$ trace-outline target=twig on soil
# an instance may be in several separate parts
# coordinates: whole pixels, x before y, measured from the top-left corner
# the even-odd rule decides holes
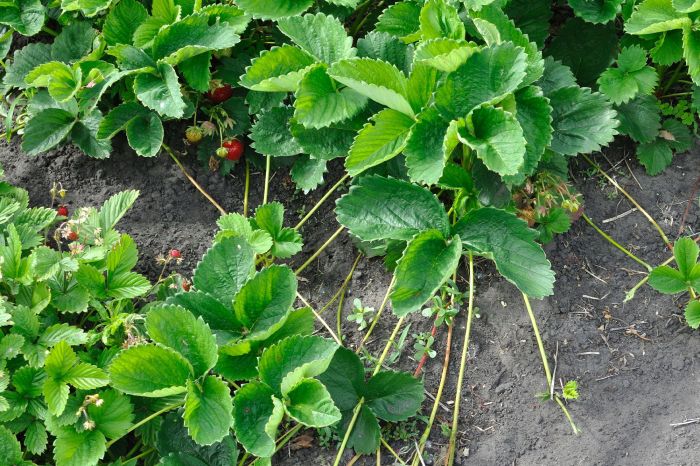
[[[613,238],[603,231],[584,213],[582,217],[591,227],[605,239],[616,248],[633,260],[643,266],[649,271],[653,269],[650,265],[638,257],[618,243]]]
[[[311,217],[321,206],[345,181],[349,176],[349,174],[346,174],[333,186],[322,197],[314,206],[299,222],[293,229],[297,230],[307,222]]]
[[[625,190],[609,175],[586,154],[582,154],[582,157],[595,169],[600,173],[621,193],[642,213],[658,232],[662,239],[669,249],[672,249],[672,245],[665,233],[658,224],[648,212]]]
[[[176,164],[185,176],[190,182],[223,216],[227,213],[201,186],[187,171],[175,154],[173,150],[167,145],[164,142],[161,147],[166,151]]]
[[[677,428],[675,427],[680,427],[692,424],[700,423],[700,418],[694,418],[692,419],[688,419],[684,421],[676,423],[674,423],[668,424],[672,427]]]
[[[606,219],[602,220],[602,223],[606,224],[620,219],[625,217],[630,214],[637,211],[638,210],[635,206],[634,208],[630,209],[627,211],[613,217]]]

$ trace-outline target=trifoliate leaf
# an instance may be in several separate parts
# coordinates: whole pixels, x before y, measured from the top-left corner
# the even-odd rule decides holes
[[[397,155],[402,151],[414,123],[413,119],[395,110],[385,109],[372,117],[374,124],[368,123],[357,135],[345,161],[345,168],[351,176],[356,176],[366,170],[389,160]]]
[[[308,128],[320,129],[355,116],[359,112],[364,108],[367,102],[367,97],[348,87],[338,89],[338,85],[328,76],[325,65],[318,65],[307,72],[299,84],[299,88],[295,94],[294,111],[295,120]]]
[[[284,208],[280,202],[271,202],[273,203],[263,204],[256,209],[255,218],[252,220],[255,226],[267,232],[273,238],[273,245],[270,251],[274,257],[285,259],[290,257],[302,250],[303,244],[301,236],[297,231],[291,228],[283,226],[284,218]]]
[[[408,97],[408,80],[404,74],[392,64],[378,60],[366,58],[353,58],[335,63],[328,69],[328,74],[334,79],[363,95],[383,105],[412,117],[414,113]]]
[[[462,253],[462,246],[459,237],[448,239],[438,230],[428,230],[418,234],[410,240],[394,272],[395,280],[395,285],[390,297],[392,301],[393,311],[397,316],[403,316],[420,309],[444,283],[453,273],[457,266]]]
[[[589,153],[598,150],[612,141],[617,132],[618,123],[616,119],[616,113],[607,99],[599,93],[593,93],[587,88],[573,86],[562,88],[547,95],[553,110],[552,115],[553,138],[550,146],[552,150],[561,154],[574,156],[579,153]]]
[[[458,133],[459,139],[474,150],[479,158],[483,161],[487,168],[503,176],[517,174],[524,162],[526,141],[523,135],[523,130],[513,114],[496,107],[483,106],[475,109],[468,115],[465,126],[459,128]]]
[[[437,108],[443,116],[449,120],[464,117],[477,106],[487,103],[496,104],[509,94],[516,90],[526,76],[527,57],[522,48],[517,47],[507,42],[501,44],[487,47],[471,55],[465,63],[447,77],[442,85],[438,89],[435,96],[435,103]]]
[[[188,381],[183,418],[190,435],[195,442],[200,445],[211,445],[224,439],[228,434],[233,421],[232,410],[233,405],[228,385],[219,378],[212,376],[207,376],[200,382]]]
[[[287,44],[263,52],[258,58],[252,60],[250,66],[246,68],[245,73],[241,78],[240,84],[250,90],[269,92],[294,92],[303,76],[309,67],[315,63],[315,59],[309,54],[297,47]]]
[[[186,358],[191,364],[197,377],[208,372],[217,362],[217,347],[216,340],[209,327],[201,317],[197,319],[190,311],[178,306],[161,304],[150,308],[145,320],[146,328],[151,339],[156,342],[173,349]]]
[[[612,102],[618,104],[627,102],[638,95],[648,95],[652,93],[658,82],[658,77],[655,69],[646,65],[647,61],[646,51],[639,46],[631,46],[623,49],[618,57],[618,67],[608,69],[602,73],[598,81],[601,91],[608,96]]]
[[[192,374],[192,368],[188,361],[177,352],[169,348],[152,344],[132,347],[123,351],[116,356],[112,362],[109,369],[113,387],[128,394],[146,397],[161,397],[184,393],[186,389],[186,382]]]
[[[318,60],[327,64],[331,64],[342,59],[355,57],[355,50],[352,46],[352,38],[348,36],[342,23],[334,17],[320,13],[316,14],[307,14],[303,16],[292,16],[278,20],[278,28],[298,46],[313,56]]]
[[[493,259],[497,269],[507,280],[514,284],[524,293],[531,297],[540,298],[551,295],[553,291],[554,274],[541,246],[534,241],[539,234],[528,227],[526,222],[518,218],[514,214],[490,207],[473,210],[460,220],[454,227],[454,233],[460,236],[465,248]]]
[[[363,241],[370,241],[388,239],[409,240],[422,231],[430,229],[439,229],[445,236],[449,235],[450,230],[448,217],[440,201],[428,190],[405,181],[377,176],[366,176],[361,178],[350,188],[350,192],[338,200],[336,210],[338,221]]]

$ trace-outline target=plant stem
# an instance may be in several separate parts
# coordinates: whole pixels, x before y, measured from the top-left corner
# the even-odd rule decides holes
[[[454,460],[456,449],[456,440],[459,424],[459,414],[461,402],[461,395],[465,369],[468,355],[468,348],[470,337],[473,314],[474,294],[474,268],[473,253],[469,251],[468,259],[469,271],[469,286],[467,322],[464,335],[464,339],[462,348],[455,396],[452,426],[450,436],[447,456],[445,462],[446,466],[453,466]]]
[[[302,264],[295,272],[296,275],[298,275],[307,267],[314,261],[315,261],[322,252],[342,233],[345,227],[341,226],[326,240],[322,246],[315,251],[313,255]]]
[[[404,462],[401,458],[394,450],[384,439],[383,437],[380,437],[380,441],[383,446],[388,450],[401,465],[406,465],[405,460]]]
[[[267,204],[268,198],[269,184],[270,178],[271,158],[268,154],[266,157],[266,165],[264,185],[263,202],[263,204]]]
[[[54,37],[58,36],[58,32],[55,30],[46,25],[44,25],[43,27],[42,25],[41,31],[50,35],[53,37]]]
[[[385,295],[378,311],[369,327],[368,331],[367,331],[355,352],[359,354],[364,345],[367,341],[372,333],[381,315],[387,304],[392,290],[395,283],[395,275],[391,281],[388,287]]]
[[[327,322],[314,310],[312,305],[297,291],[296,296],[301,300],[304,305],[308,307],[319,321],[326,329],[330,334],[333,339],[341,346],[343,345],[339,338],[335,333]]]
[[[675,97],[679,97],[691,95],[694,93],[692,92],[678,92],[680,93],[675,93],[664,95],[660,98],[663,99]]]
[[[682,62],[678,64],[679,65],[675,68],[674,72],[671,77],[666,83],[662,91],[662,94],[666,94],[671,87],[676,83],[681,70],[683,65],[683,62]]]
[[[151,447],[151,448],[141,453],[140,454],[129,459],[124,461],[124,464],[128,464],[129,462],[137,460],[145,457],[152,453],[156,450],[155,447]]]
[[[227,213],[199,184],[187,171],[175,154],[173,150],[167,145],[163,142],[162,147],[169,155],[177,165],[181,171],[190,182],[223,216]]]
[[[650,272],[654,268],[615,241],[613,238],[603,231],[584,213],[582,216],[585,221],[598,233],[610,243],[615,247],[621,251],[630,258],[644,267]]]
[[[549,391],[552,386],[553,381],[546,354],[539,329],[527,295],[523,293],[522,295],[533,329],[535,335],[545,374],[547,381],[547,387]],[[554,398],[557,403],[563,411],[571,426],[574,434],[580,433],[580,432],[563,403],[556,394]]]
[[[423,367],[427,360],[428,356],[428,352],[425,350],[419,361],[415,371],[413,375],[416,378],[420,377],[421,372]],[[434,322],[430,334],[431,338],[435,338],[437,331],[437,326]],[[436,320],[437,322],[437,317]]]
[[[433,405],[426,428],[423,433],[419,441],[413,463],[413,466],[417,466],[419,462],[432,429],[440,404],[444,387],[447,377],[451,352],[451,344],[454,324],[454,320],[448,327],[445,355],[439,385],[435,397]]]
[[[598,165],[586,154],[582,154],[582,157],[594,168],[600,173],[619,191],[643,214],[659,233],[662,239],[667,246],[672,250],[672,245],[666,235],[658,224],[638,202]]]
[[[146,424],[157,417],[167,412],[180,407],[184,404],[184,401],[168,406],[148,416],[137,423],[131,426],[124,434],[117,438],[113,439],[106,444],[106,448],[109,448],[115,443],[130,433],[142,426]]]
[[[347,285],[351,279],[362,255],[360,252],[357,257],[350,271],[346,277],[342,285],[330,300],[319,310],[319,314],[323,314],[335,301],[340,295],[343,290]]]
[[[324,195],[312,208],[299,222],[293,229],[297,230],[307,222],[311,217],[321,206],[345,181],[349,176],[349,174],[346,174],[334,185]]]
[[[248,158],[245,161],[245,185],[243,205],[243,216],[248,217],[249,194],[250,190],[250,164]]]

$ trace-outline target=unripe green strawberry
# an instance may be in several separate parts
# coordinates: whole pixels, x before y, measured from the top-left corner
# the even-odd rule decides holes
[[[191,126],[186,129],[185,135],[188,142],[192,144],[196,144],[200,142],[203,136],[203,132],[201,128],[197,126]]]
[[[228,153],[228,149],[224,147],[220,147],[216,149],[216,156],[220,158],[224,158],[227,157]]]

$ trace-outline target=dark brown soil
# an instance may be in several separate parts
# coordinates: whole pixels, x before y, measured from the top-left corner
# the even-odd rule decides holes
[[[557,405],[536,400],[535,396],[546,384],[532,330],[519,292],[485,262],[478,265],[476,299],[482,317],[476,321],[469,350],[470,356],[463,393],[457,465],[691,465],[700,462],[700,423],[673,428],[670,424],[700,417],[700,336],[682,322],[682,299],[677,302],[644,287],[631,302],[623,303],[626,290],[642,278],[642,268],[611,246],[581,220],[570,231],[546,247],[558,278],[555,297],[533,303],[551,362],[558,347],[557,380],[578,380],[581,399],[568,406],[582,433],[575,437]],[[69,192],[69,207],[98,204],[121,189],[139,189],[142,195],[119,227],[134,237],[141,251],[141,270],[154,278],[160,272],[154,257],[176,246],[183,251],[185,260],[178,270],[187,276],[207,247],[216,228],[217,212],[186,180],[166,154],[150,160],[137,157],[119,143],[109,161],[94,161],[67,147],[33,159],[20,153],[17,143],[0,145],[0,160],[10,181],[29,190],[33,203],[47,205],[51,183],[60,181]],[[608,152],[616,179],[656,218],[671,239],[675,237],[692,188],[700,172],[700,151],[676,157],[672,166],[659,177],[648,177],[623,147]],[[596,176],[584,180],[586,163],[579,162],[576,185],[585,194],[587,214],[607,232],[654,266],[671,255],[654,229],[638,211],[607,222],[632,208],[629,202]],[[315,305],[321,306],[335,293],[357,256],[349,237],[342,235],[302,274],[300,291]],[[360,335],[345,319],[356,296],[366,305],[378,308],[390,279],[379,259],[362,259],[351,283],[342,319],[343,331],[347,344],[356,344]],[[437,422],[424,458],[425,464],[437,464],[444,454],[447,441],[440,433],[439,423],[450,423],[465,320],[462,314],[456,319],[450,372]],[[226,179],[197,166],[192,157],[182,160],[203,186],[226,210],[241,211],[244,185],[241,166]],[[271,198],[285,203],[291,224],[323,194],[324,188],[308,196],[295,194],[284,170],[273,177]],[[304,226],[305,252],[293,260],[298,265],[337,229],[330,201]],[[312,448],[282,450],[273,464],[331,465],[335,450],[322,449],[314,439]],[[428,332],[432,323],[418,314],[411,316],[409,338],[396,367],[414,371],[411,333]],[[426,364],[424,374],[427,391],[435,393],[442,365],[446,332],[443,327],[437,337],[437,357]],[[381,351],[396,320],[387,312],[367,347],[374,355]],[[686,230],[696,234],[700,229],[700,209],[695,198],[686,222]],[[253,171],[251,207],[262,199],[262,174]],[[407,461],[415,448],[411,442],[394,442],[394,448]],[[384,452],[382,464],[394,464],[393,457]],[[334,326],[335,307],[324,316]],[[338,166],[328,177],[332,182],[341,175]],[[599,155],[595,158],[608,169],[610,163]],[[355,464],[376,464],[374,457]],[[348,451],[341,464],[346,464],[353,455]],[[428,399],[423,410],[428,414],[432,403]]]

